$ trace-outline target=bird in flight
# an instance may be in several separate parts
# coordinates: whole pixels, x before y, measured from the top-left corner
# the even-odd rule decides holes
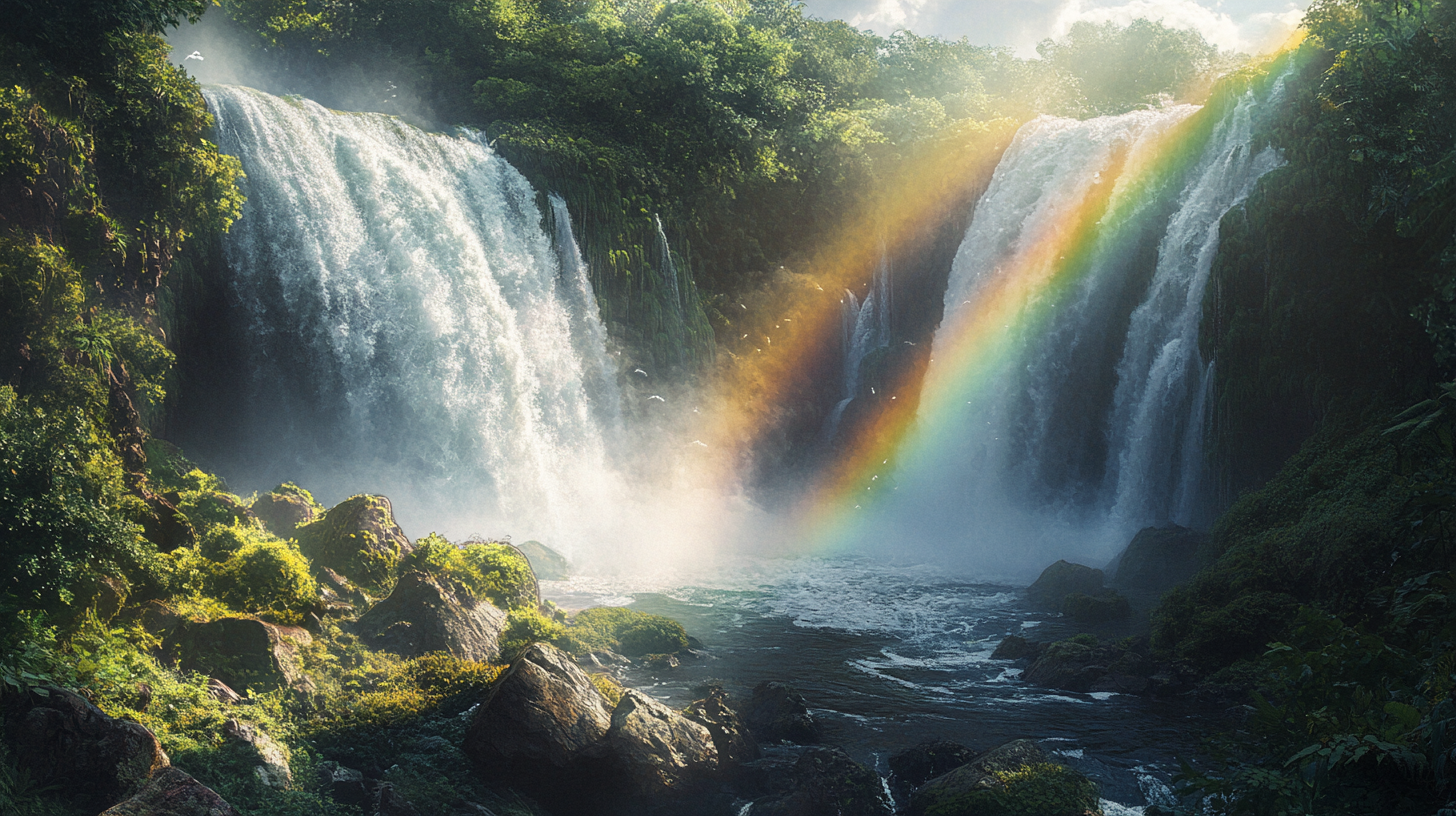
[[[194,59],[200,61],[204,61],[204,57],[201,55],[199,51],[194,50],[192,53],[185,57],[183,61]]]

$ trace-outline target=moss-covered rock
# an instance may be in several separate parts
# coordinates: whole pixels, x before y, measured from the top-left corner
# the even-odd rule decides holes
[[[880,777],[872,770],[856,762],[838,748],[814,748],[803,754],[795,764],[785,791],[754,801],[752,812],[761,816],[891,816],[894,807],[885,794]]]
[[[312,682],[303,671],[298,660],[298,648],[312,642],[312,636],[304,629],[273,624],[251,618],[234,617],[204,622],[187,621],[177,627],[162,644],[163,654],[173,660],[185,671],[195,671],[218,679],[233,689],[250,691],[286,687],[301,691],[312,690]]]
[[[167,767],[154,774],[136,795],[106,810],[101,816],[240,816],[237,810],[215,792],[184,772],[174,767]]]
[[[333,569],[367,590],[382,592],[392,585],[400,561],[413,551],[413,546],[395,521],[389,500],[383,496],[358,495],[344,501],[332,508],[320,519],[297,529],[296,538],[300,550],[315,566]]]
[[[1201,563],[1199,554],[1207,545],[1210,537],[1205,533],[1176,525],[1162,527],[1147,527],[1138,532],[1130,543],[1108,568],[1113,586],[1123,589],[1150,592],[1163,592],[1190,579],[1197,571]]]
[[[450,580],[421,572],[409,572],[398,581],[388,597],[373,606],[357,621],[354,630],[369,647],[408,657],[417,657],[432,652],[444,652],[461,658],[478,661],[491,661],[500,657],[501,637],[507,626],[507,613],[483,598],[477,599]]]
[[[260,614],[293,624],[301,622],[303,614],[319,604],[320,594],[319,585],[310,572],[309,565],[292,543],[279,540],[247,539],[214,570],[208,582],[213,595],[237,609],[253,614]]]
[[[1100,813],[1097,786],[1083,774],[1052,761],[1050,757],[1030,740],[1016,740],[980,755],[970,762],[928,782],[913,793],[909,810],[910,816],[1081,816]]]
[[[275,534],[284,537],[292,536],[296,528],[312,522],[324,511],[308,491],[292,483],[283,483],[269,492],[258,497],[250,507],[252,514],[268,529]]]
[[[1113,590],[1104,590],[1094,595],[1076,592],[1064,596],[1061,606],[1061,612],[1079,624],[1098,624],[1128,618],[1131,614],[1131,608],[1127,599]]]
[[[560,646],[574,654],[583,655],[602,650],[610,651],[633,657],[651,654],[668,654],[687,648],[689,644],[687,635],[681,624],[668,618],[619,607],[599,607],[580,611],[572,618],[558,642]]]
[[[802,744],[813,744],[822,740],[822,732],[819,725],[810,714],[804,697],[793,686],[777,681],[763,681],[755,687],[749,700],[742,710],[743,718],[758,740],[767,743],[775,743],[785,741]]]
[[[891,773],[890,781],[897,790],[907,793],[930,780],[945,774],[973,760],[978,753],[963,745],[947,740],[930,740],[889,757],[888,763]]]
[[[538,541],[531,540],[518,545],[519,551],[527,557],[536,576],[542,580],[566,580],[570,575],[570,564],[564,556]]]
[[[399,567],[401,574],[413,571],[436,576],[452,584],[457,590],[471,597],[489,601],[503,610],[534,609],[540,606],[539,587],[529,560],[516,548],[507,543],[495,541],[470,541],[457,545],[434,532],[415,542],[412,551],[402,559]]]
[[[1102,589],[1104,582],[1103,571],[1082,565],[1070,563],[1064,560],[1060,560],[1045,569],[1038,578],[1027,590],[1028,599],[1038,607],[1051,610],[1060,610],[1063,598],[1071,593],[1096,594]]]

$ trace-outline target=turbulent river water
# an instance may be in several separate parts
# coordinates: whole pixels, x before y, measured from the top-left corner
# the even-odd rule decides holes
[[[568,609],[617,604],[678,619],[703,644],[706,657],[661,672],[634,666],[622,671],[625,681],[679,707],[695,699],[702,684],[714,681],[743,700],[761,680],[785,680],[800,689],[825,730],[825,739],[885,776],[889,757],[924,740],[945,739],[985,750],[1013,739],[1030,738],[1098,782],[1107,816],[1141,813],[1148,803],[1171,804],[1170,780],[1178,756],[1190,756],[1218,713],[1183,701],[1161,701],[1108,693],[1082,694],[1041,689],[1021,683],[1014,663],[990,658],[995,647],[1007,634],[1049,640],[1073,634],[1055,615],[1031,610],[1018,587],[971,582],[930,567],[898,567],[860,557],[745,562],[721,572],[710,581],[592,579],[544,582],[542,594]]]

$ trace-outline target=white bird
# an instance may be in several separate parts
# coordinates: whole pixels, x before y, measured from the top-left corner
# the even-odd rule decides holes
[[[652,400],[657,400],[665,403],[665,399],[658,395],[652,395],[647,399]]]
[[[691,445],[699,446],[705,448],[709,447],[707,444],[699,440],[694,440]]]
[[[200,51],[194,50],[192,53],[185,57],[183,61],[194,59],[200,61],[204,61],[204,57],[200,53]]]
[[[633,373],[639,374],[645,377],[649,376],[642,368],[636,368]]]

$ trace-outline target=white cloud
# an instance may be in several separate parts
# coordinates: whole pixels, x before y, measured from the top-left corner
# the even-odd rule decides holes
[[[1117,6],[1094,6],[1083,0],[1070,0],[1059,11],[1050,33],[1053,38],[1063,37],[1075,22],[1084,21],[1095,23],[1112,22],[1125,25],[1139,18],[1160,21],[1170,27],[1196,30],[1209,42],[1222,49],[1258,53],[1277,47],[1294,30],[1304,14],[1299,8],[1254,13],[1239,19],[1190,0],[1133,0]]]
[[[901,29],[915,30],[920,15],[929,0],[876,0],[873,8],[853,15],[847,22],[856,28],[873,30],[879,32],[888,33]]]

